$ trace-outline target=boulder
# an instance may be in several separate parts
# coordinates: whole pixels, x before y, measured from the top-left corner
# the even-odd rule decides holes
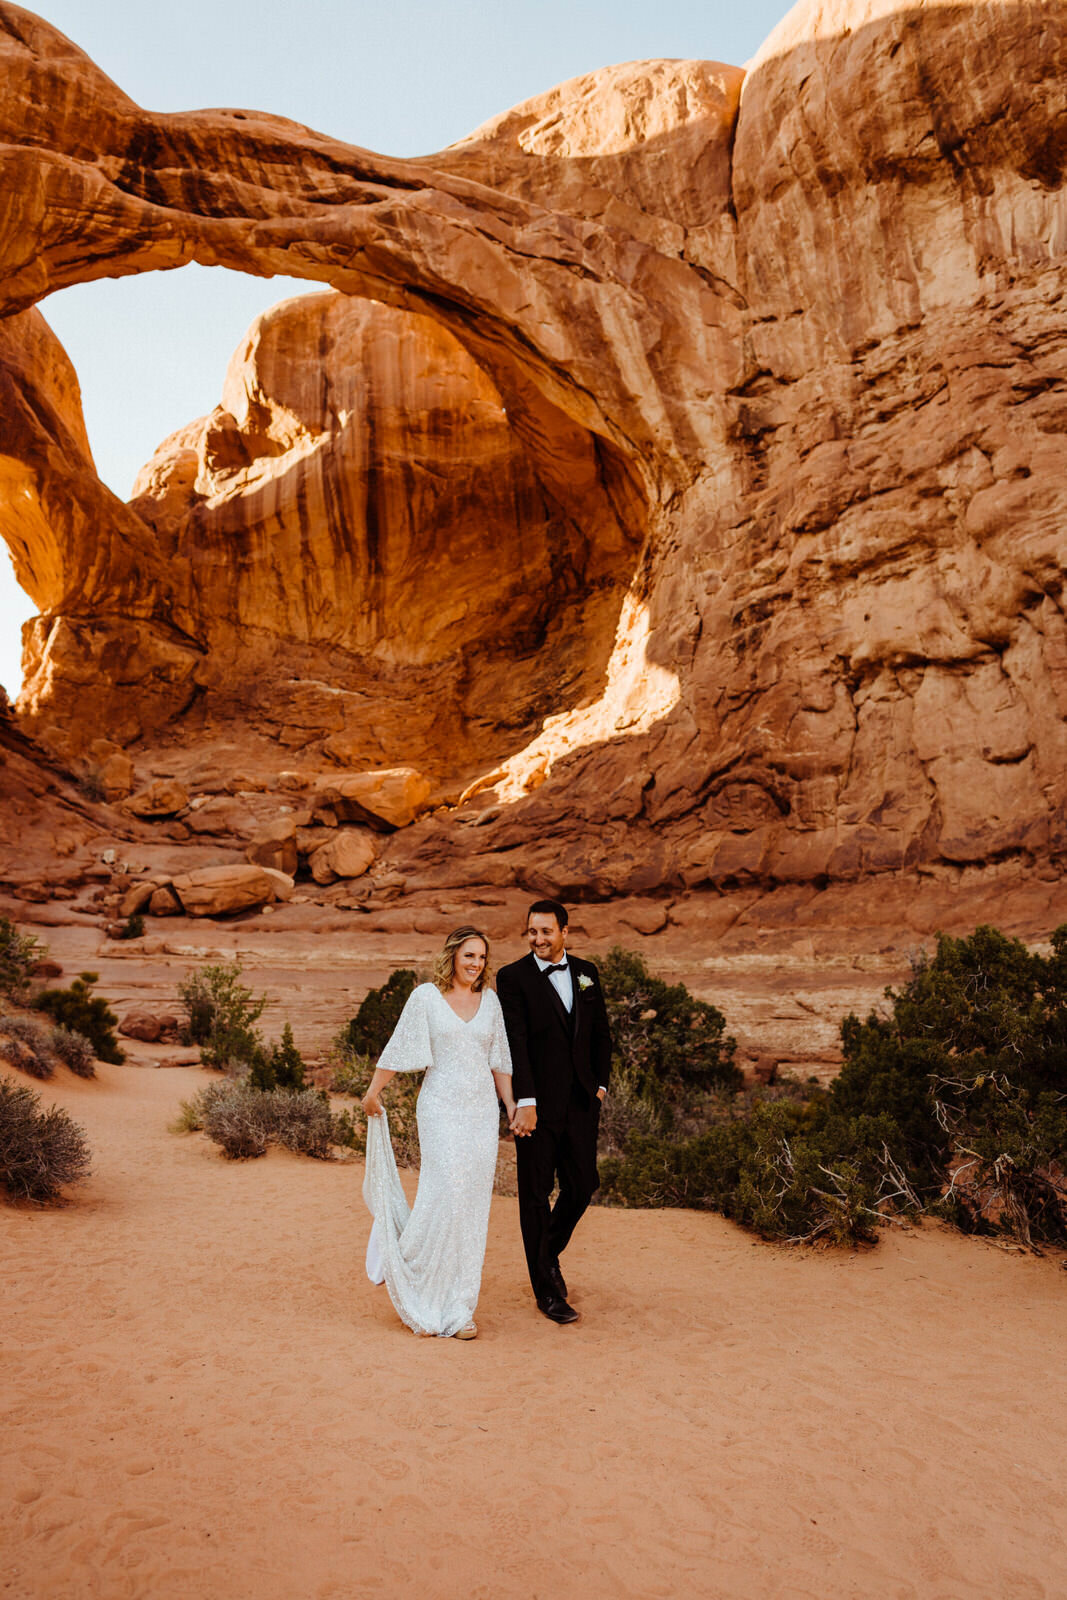
[[[134,769],[132,761],[124,751],[117,751],[108,757],[100,767],[100,781],[106,800],[112,802],[123,799],[130,795],[134,784]]]
[[[263,827],[246,850],[246,859],[251,863],[274,869],[290,877],[295,876],[299,862],[296,824],[291,816],[279,818]]]
[[[319,799],[333,810],[341,821],[361,822],[378,829],[390,830],[408,826],[425,807],[431,792],[430,781],[413,768],[400,767],[354,774],[331,781],[319,791]]]
[[[124,894],[119,905],[119,915],[126,918],[143,911],[148,907],[154,893],[159,886],[158,880],[147,880],[131,886]]]
[[[668,926],[669,918],[668,909],[665,903],[652,901],[626,903],[619,911],[619,920],[643,936],[649,936],[661,931]]]
[[[261,825],[254,812],[243,800],[227,795],[221,795],[205,799],[194,801],[184,820],[185,824],[194,834],[205,835],[233,836],[243,839],[254,838],[260,830]]]
[[[118,1032],[124,1036],[144,1042],[177,1042],[180,1032],[180,1022],[178,1017],[171,1013],[156,1013],[146,1008],[136,1008],[125,1015],[118,1027]]]
[[[118,1031],[121,1035],[144,1042],[155,1042],[161,1037],[162,1027],[160,1018],[150,1011],[140,1009],[129,1012],[119,1023]]]
[[[290,899],[293,893],[295,885],[293,876],[283,871],[265,865],[263,869],[274,883],[276,901],[286,901]]]
[[[146,818],[162,818],[173,817],[189,805],[189,796],[183,785],[175,779],[161,778],[154,781],[125,802],[125,808],[136,816]]]
[[[183,907],[170,885],[162,885],[154,888],[147,904],[147,911],[154,916],[165,916],[181,914]]]
[[[362,876],[372,866],[376,854],[370,830],[358,828],[341,828],[311,856],[309,863],[313,877],[317,883],[328,884],[339,878],[353,879]]]
[[[278,885],[273,874],[259,865],[224,865],[200,869],[174,877],[172,887],[185,911],[192,916],[213,916],[249,909],[269,903],[276,898]]]

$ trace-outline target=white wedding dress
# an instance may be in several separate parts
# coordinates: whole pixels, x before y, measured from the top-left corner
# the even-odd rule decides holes
[[[471,1321],[479,1294],[498,1147],[499,1109],[492,1072],[511,1074],[511,1062],[500,1004],[493,990],[483,990],[478,1011],[468,1023],[459,1017],[433,983],[414,989],[377,1066],[396,1072],[426,1071],[416,1107],[421,1163],[416,1199],[409,1211],[390,1142],[386,1115],[368,1118],[364,1198],[374,1218],[367,1254],[367,1273],[375,1283],[384,1281],[401,1320],[416,1333],[451,1336]]]

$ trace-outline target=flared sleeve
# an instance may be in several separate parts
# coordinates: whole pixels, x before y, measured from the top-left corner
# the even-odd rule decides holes
[[[492,1004],[492,1027],[489,1044],[489,1065],[491,1072],[512,1076],[513,1069],[502,1009],[495,993],[489,990],[486,997]]]
[[[396,1026],[377,1063],[378,1068],[394,1072],[422,1072],[433,1064],[433,1053],[429,1022],[428,992],[431,986],[423,983],[414,989],[406,1002]]]

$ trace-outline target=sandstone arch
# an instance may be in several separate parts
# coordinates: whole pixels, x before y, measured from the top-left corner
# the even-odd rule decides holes
[[[641,63],[565,87],[426,161],[392,162],[251,112],[157,117],[136,107],[47,26],[11,5],[0,7],[6,153],[4,307],[16,314],[62,282],[197,261],[313,278],[439,320],[473,354],[533,436],[545,403],[605,442],[624,496],[640,486],[648,527],[600,700],[568,712],[512,760],[497,792],[516,803],[478,833],[477,849],[496,871],[524,875],[584,895],[682,886],[827,882],[922,869],[951,876],[991,862],[1054,863],[1064,848],[1064,699],[1062,385],[1066,38],[1062,6],[1029,0],[976,3],[805,0],[742,74],[707,63]],[[124,616],[172,605],[171,575],[148,566]]]

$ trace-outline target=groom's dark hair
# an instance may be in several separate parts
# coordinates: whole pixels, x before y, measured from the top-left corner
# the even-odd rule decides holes
[[[556,918],[559,928],[563,931],[568,925],[568,914],[566,909],[559,901],[544,899],[535,902],[529,906],[527,916],[527,924],[532,914],[552,915]]]

